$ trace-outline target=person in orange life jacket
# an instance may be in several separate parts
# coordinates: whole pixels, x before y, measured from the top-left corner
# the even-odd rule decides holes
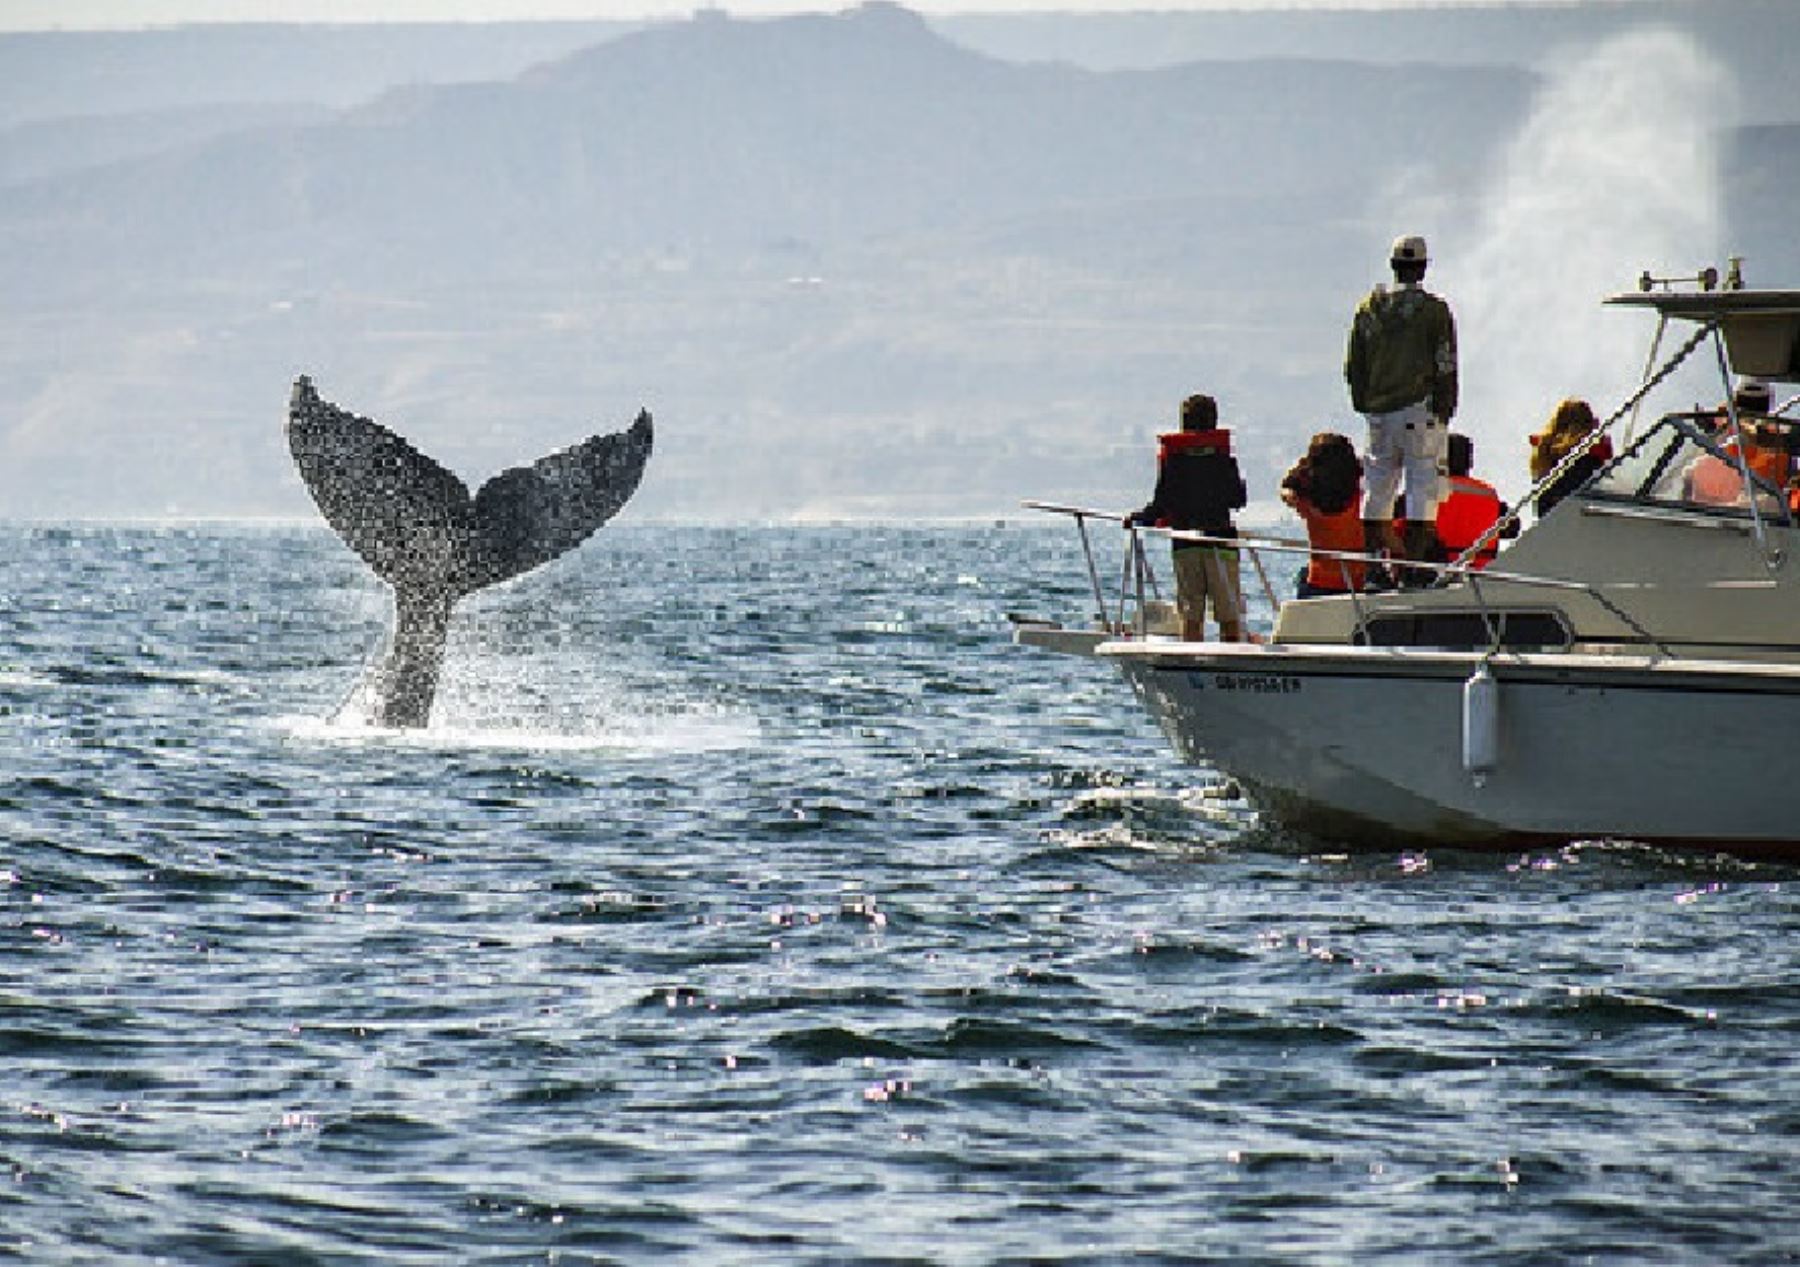
[[[1789,422],[1776,420],[1771,387],[1764,379],[1742,378],[1733,394],[1733,404],[1739,416],[1741,429],[1747,442],[1746,461],[1752,473],[1772,488],[1783,491],[1790,513],[1800,517],[1800,479],[1795,473],[1794,454],[1800,447],[1800,435]],[[1725,414],[1721,410],[1720,427],[1729,426]]]
[[[1299,577],[1295,597],[1303,599],[1340,594],[1365,587],[1365,565],[1360,562],[1335,558],[1334,554],[1359,554],[1365,551],[1365,531],[1362,521],[1363,467],[1349,438],[1333,431],[1314,434],[1305,455],[1285,474],[1280,487],[1281,500],[1296,512],[1305,524],[1312,549],[1333,553],[1313,555]]]
[[[1587,402],[1576,398],[1567,398],[1559,403],[1543,430],[1530,436],[1531,451],[1529,468],[1534,484],[1550,473],[1561,461],[1594,433],[1600,424]],[[1602,434],[1588,444],[1585,452],[1561,476],[1538,495],[1535,505],[1538,518],[1542,519],[1569,493],[1586,483],[1614,455],[1610,439]]]
[[[1181,408],[1181,431],[1159,435],[1158,477],[1151,499],[1143,508],[1125,517],[1126,527],[1143,524],[1197,532],[1216,537],[1236,537],[1231,513],[1247,504],[1246,488],[1230,448],[1230,432],[1217,428],[1217,407],[1213,397],[1197,394],[1186,398]],[[1202,641],[1206,609],[1209,604],[1222,641],[1240,641],[1244,638],[1237,548],[1173,539],[1172,556],[1183,639]]]
[[[1731,411],[1722,406],[1709,425],[1725,456],[1704,453],[1692,461],[1683,475],[1683,497],[1698,504],[1712,506],[1742,506],[1749,502],[1738,461],[1738,435],[1742,435],[1744,464],[1758,481],[1777,491],[1787,490],[1791,460],[1784,431],[1767,419],[1771,398],[1767,384],[1746,378],[1734,392],[1731,405],[1738,417],[1737,434],[1731,432]]]
[[[1771,420],[1772,395],[1768,383],[1758,379],[1746,378],[1741,380],[1733,395],[1733,403],[1746,444],[1746,463],[1753,474],[1774,489],[1786,491],[1792,466],[1788,430]],[[1729,428],[1727,415],[1722,425]]]
[[[1507,513],[1507,507],[1491,484],[1473,477],[1474,445],[1467,435],[1452,432],[1447,439],[1447,491],[1436,512],[1436,533],[1449,561],[1453,561],[1483,536]],[[1470,563],[1477,568],[1483,568],[1492,562],[1498,551],[1497,536]],[[1517,536],[1517,526],[1515,521],[1504,535]]]

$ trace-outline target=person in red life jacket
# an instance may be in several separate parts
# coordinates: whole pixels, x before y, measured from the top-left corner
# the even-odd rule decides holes
[[[1448,478],[1445,498],[1439,503],[1436,515],[1436,532],[1449,561],[1453,561],[1478,541],[1506,514],[1508,509],[1492,485],[1471,475],[1475,448],[1469,437],[1458,432],[1448,436],[1447,449]],[[1499,537],[1495,536],[1470,563],[1474,568],[1486,568],[1497,555]],[[1514,522],[1506,536],[1516,535],[1517,528]]]
[[[1758,379],[1742,379],[1733,394],[1733,406],[1738,414],[1740,430],[1746,441],[1745,458],[1751,473],[1772,489],[1786,491],[1792,465],[1787,443],[1786,429],[1771,420],[1772,394],[1768,383]],[[1729,427],[1728,415],[1723,426]],[[1727,445],[1728,452],[1735,451]]]
[[[1730,408],[1722,406],[1710,422],[1711,431],[1724,456],[1707,453],[1695,458],[1683,474],[1682,491],[1685,499],[1704,506],[1739,507],[1749,504],[1738,459],[1739,441],[1742,436],[1744,465],[1760,483],[1775,491],[1786,492],[1789,482],[1791,459],[1783,429],[1768,419],[1772,398],[1767,383],[1745,378],[1734,392]],[[1737,429],[1734,434],[1730,420],[1734,410],[1737,416]]]
[[[1125,517],[1126,526],[1146,524],[1228,538],[1237,536],[1231,513],[1247,504],[1246,490],[1235,458],[1230,453],[1230,432],[1217,428],[1217,407],[1213,397],[1197,394],[1186,398],[1181,408],[1181,431],[1159,435],[1158,477],[1151,499],[1143,508]],[[1202,641],[1205,615],[1209,603],[1222,641],[1241,641],[1244,637],[1237,548],[1178,539],[1172,540],[1172,556],[1183,639]]]
[[[1737,458],[1738,445],[1735,440],[1727,440],[1722,446],[1724,457],[1705,452],[1694,459],[1683,473],[1682,492],[1684,499],[1700,505],[1719,507],[1742,507],[1748,505],[1749,499]],[[1746,428],[1746,461],[1751,474],[1772,490],[1786,491],[1788,455],[1779,442],[1769,443]],[[1767,502],[1769,494],[1759,488]]]
[[[1366,573],[1363,562],[1335,558],[1335,554],[1359,554],[1365,551],[1365,530],[1362,519],[1363,493],[1363,467],[1349,438],[1336,432],[1323,432],[1313,435],[1306,453],[1284,476],[1280,489],[1281,500],[1298,514],[1307,528],[1309,544],[1319,553],[1312,555],[1300,577],[1295,596],[1302,599],[1340,594],[1365,587]]]
[[[1587,401],[1567,397],[1558,404],[1550,420],[1543,430],[1530,436],[1531,452],[1529,468],[1534,484],[1550,473],[1563,459],[1598,429],[1598,421]],[[1593,439],[1582,456],[1554,482],[1539,494],[1535,504],[1538,518],[1542,519],[1568,494],[1586,483],[1614,455],[1610,439],[1602,435]]]

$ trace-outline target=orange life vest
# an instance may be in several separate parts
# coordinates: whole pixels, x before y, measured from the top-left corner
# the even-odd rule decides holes
[[[1162,462],[1177,453],[1196,450],[1216,449],[1229,454],[1231,447],[1229,429],[1215,428],[1210,430],[1162,433],[1158,435],[1159,445],[1158,461]]]
[[[1462,554],[1497,522],[1502,512],[1502,502],[1496,490],[1489,484],[1469,476],[1449,476],[1449,494],[1438,505],[1435,527],[1439,540],[1452,559]],[[1497,554],[1498,544],[1494,541],[1487,544],[1471,562],[1477,568],[1488,566]]]
[[[1721,446],[1726,460],[1702,458],[1696,462],[1689,478],[1688,496],[1695,501],[1712,505],[1729,505],[1743,500],[1744,492],[1736,461],[1739,449],[1737,439],[1729,439]],[[1785,490],[1789,481],[1789,454],[1780,443],[1762,443],[1756,433],[1746,432],[1745,464],[1754,476],[1774,489]]]
[[[1315,549],[1359,554],[1365,551],[1365,538],[1361,515],[1362,498],[1360,491],[1342,512],[1330,515],[1319,511],[1303,498],[1296,499],[1295,508],[1307,526],[1309,543]],[[1314,555],[1309,558],[1306,580],[1309,586],[1319,590],[1345,591],[1347,575],[1349,589],[1362,590],[1365,582],[1365,565],[1361,562]]]
[[[1777,444],[1763,444],[1752,438],[1748,446],[1746,456],[1748,467],[1755,476],[1775,489],[1785,489],[1788,482],[1788,471],[1789,459],[1786,450]]]

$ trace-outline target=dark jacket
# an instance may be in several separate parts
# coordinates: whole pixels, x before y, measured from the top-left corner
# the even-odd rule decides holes
[[[1134,522],[1223,536],[1235,536],[1231,512],[1246,506],[1247,492],[1234,456],[1215,448],[1172,449],[1166,442],[1152,499],[1131,517]],[[1204,543],[1173,542],[1175,549]]]
[[[1537,514],[1540,519],[1549,514],[1552,508],[1571,493],[1585,485],[1611,458],[1610,445],[1603,457],[1592,450],[1576,460],[1573,465],[1539,494],[1536,503]]]
[[[1386,413],[1424,400],[1436,418],[1447,421],[1456,411],[1458,400],[1457,354],[1454,321],[1446,302],[1417,285],[1378,287],[1361,303],[1354,317],[1346,351],[1345,374],[1354,408],[1363,414]]]

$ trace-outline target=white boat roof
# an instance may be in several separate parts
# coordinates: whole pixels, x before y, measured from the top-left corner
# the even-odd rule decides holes
[[[1747,290],[1684,291],[1641,291],[1625,292],[1608,297],[1605,302],[1611,304],[1652,308],[1671,317],[1699,321],[1711,320],[1733,313],[1800,313],[1800,290]]]
[[[1732,370],[1741,375],[1800,382],[1800,290],[1745,290],[1679,291],[1650,289],[1609,296],[1606,304],[1654,309],[1665,319],[1718,324],[1724,335]]]

